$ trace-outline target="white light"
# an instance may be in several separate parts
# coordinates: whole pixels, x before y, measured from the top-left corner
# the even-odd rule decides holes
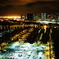
[[[15,42],[12,46],[14,47],[19,45],[19,42]]]
[[[42,55],[43,53],[44,52],[39,52],[39,55]]]

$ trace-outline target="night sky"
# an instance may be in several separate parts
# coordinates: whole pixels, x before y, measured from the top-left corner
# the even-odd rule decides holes
[[[20,14],[24,15],[28,13],[39,13],[43,12],[50,13],[59,13],[59,1],[57,0],[0,0],[0,16],[5,15],[9,16],[10,15],[17,15],[15,16],[20,15],[22,15]]]

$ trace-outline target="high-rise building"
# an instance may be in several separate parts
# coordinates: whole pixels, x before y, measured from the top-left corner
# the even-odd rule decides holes
[[[43,14],[42,12],[41,14],[41,20],[43,20],[44,19]]]
[[[27,20],[29,20],[29,21],[33,20],[33,14],[27,14]]]
[[[44,21],[46,20],[46,13],[41,13],[41,20]]]
[[[59,21],[59,15],[57,20]]]
[[[44,20],[46,20],[46,13],[44,13]]]
[[[40,17],[36,14],[33,15],[34,19],[34,20],[38,20],[39,18]]]

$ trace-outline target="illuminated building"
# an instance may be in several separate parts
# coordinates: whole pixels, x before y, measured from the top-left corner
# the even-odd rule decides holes
[[[40,17],[36,14],[34,14],[34,20],[38,20],[39,18]]]
[[[46,20],[46,13],[41,13],[41,20],[44,21]]]

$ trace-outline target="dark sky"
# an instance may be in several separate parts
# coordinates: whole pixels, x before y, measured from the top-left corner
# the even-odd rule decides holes
[[[59,1],[57,0],[0,0],[0,6],[13,5],[23,5],[34,2],[40,2],[43,1],[41,2],[46,1],[46,2],[53,1]]]
[[[17,15],[29,13],[33,13],[38,12],[36,13],[45,12],[46,11],[51,13],[52,11],[52,13],[57,12],[59,12],[59,0],[0,0],[0,15]]]

